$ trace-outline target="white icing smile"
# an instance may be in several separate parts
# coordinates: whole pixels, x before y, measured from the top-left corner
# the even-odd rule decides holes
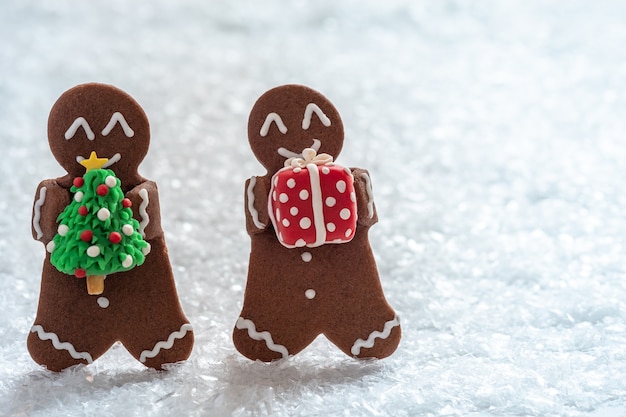
[[[302,153],[297,153],[289,150],[283,147],[279,147],[277,151],[278,154],[286,158],[303,158],[303,157]],[[317,139],[313,139],[313,145],[310,147],[313,149],[317,152],[321,146],[321,141]]]
[[[110,158],[108,160],[103,166],[103,168],[107,168],[117,162],[121,159],[121,155],[120,153],[116,153]],[[79,163],[87,158],[81,156],[77,156],[76,159],[77,163]]]

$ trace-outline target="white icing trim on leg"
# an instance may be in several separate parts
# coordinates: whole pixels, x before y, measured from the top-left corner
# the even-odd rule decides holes
[[[259,229],[264,229],[266,225],[259,221],[259,213],[254,207],[255,198],[254,193],[254,188],[257,181],[256,177],[250,177],[249,183],[247,188],[248,206],[248,210],[252,218],[254,225]]]
[[[355,356],[359,355],[361,348],[372,348],[375,343],[375,339],[379,338],[382,339],[386,339],[390,334],[393,328],[400,325],[400,318],[396,315],[392,320],[388,321],[384,324],[383,331],[374,331],[368,336],[367,340],[359,339],[356,340],[351,349],[351,353]]]
[[[52,342],[54,348],[58,350],[65,350],[69,353],[72,358],[77,359],[81,359],[86,360],[89,364],[93,362],[92,356],[87,352],[77,352],[72,344],[68,342],[60,342],[59,337],[55,333],[51,332],[46,332],[41,325],[33,325],[30,330],[31,334],[36,332],[38,336],[42,341],[49,340]]]
[[[39,197],[35,203],[34,206],[33,227],[37,234],[37,239],[39,239],[43,236],[43,232],[40,226],[41,208],[45,202],[47,187],[41,187],[39,194]]]
[[[192,326],[188,323],[184,323],[181,327],[179,331],[174,331],[168,336],[167,341],[160,341],[155,344],[152,350],[145,350],[141,353],[139,358],[140,362],[144,363],[147,359],[155,357],[162,349],[170,349],[173,347],[175,339],[181,339],[185,337],[186,333],[193,330]]]
[[[374,214],[374,199],[372,187],[371,180],[368,174],[366,173],[362,173],[361,176],[365,181],[366,190],[368,198],[367,206],[368,212],[368,218],[372,218]]]
[[[250,320],[239,317],[236,323],[236,329],[246,329],[249,337],[254,340],[261,341],[261,340],[265,342],[268,349],[281,354],[283,358],[287,358],[289,356],[287,348],[283,345],[275,344],[271,335],[269,331],[257,332],[255,324]]]
[[[139,191],[139,195],[142,201],[139,207],[139,213],[142,219],[139,226],[139,231],[141,235],[145,238],[145,229],[149,223],[150,219],[146,209],[149,203],[149,197],[147,189],[142,189]]]

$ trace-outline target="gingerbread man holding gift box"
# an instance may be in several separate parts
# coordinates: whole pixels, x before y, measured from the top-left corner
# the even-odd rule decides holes
[[[194,340],[193,331],[179,304],[160,219],[157,184],[142,177],[137,170],[148,150],[150,139],[149,123],[144,112],[137,102],[126,93],[110,85],[90,83],[77,86],[65,92],[52,107],[48,123],[48,140],[52,152],[67,174],[59,178],[43,180],[38,186],[33,209],[32,236],[46,246],[37,315],[28,337],[28,349],[34,361],[57,372],[73,365],[92,363],[118,340],[139,361],[149,367],[160,369],[166,364],[182,361],[190,355]]]
[[[335,163],[343,144],[343,125],[338,112],[328,99],[316,91],[301,85],[284,85],[268,91],[257,100],[250,114],[248,125],[249,142],[256,157],[267,170],[267,175],[249,178],[245,186],[246,227],[251,239],[251,252],[243,307],[233,332],[234,345],[245,356],[254,360],[270,361],[294,355],[302,350],[322,333],[346,354],[358,358],[385,358],[395,351],[401,336],[400,319],[386,301],[368,239],[369,228],[378,221],[369,174],[365,169],[345,168]]]

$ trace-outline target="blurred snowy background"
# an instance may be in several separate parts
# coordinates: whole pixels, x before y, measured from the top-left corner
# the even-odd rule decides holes
[[[626,3],[619,1],[337,1],[245,1],[3,0],[0,4],[0,142],[2,149],[0,200],[0,414],[11,416],[253,416],[266,415],[477,416],[500,415],[571,416],[626,416],[626,187]],[[141,173],[159,183],[163,221],[182,304],[197,333],[192,359],[164,374],[145,369],[118,345],[92,365],[52,375],[31,361],[25,342],[37,305],[43,247],[30,237],[30,215],[38,181],[63,174],[48,149],[46,133],[48,111],[61,92],[88,80],[111,83],[130,93],[144,107],[152,124],[153,142]],[[347,137],[339,163],[370,169],[380,220],[370,233],[387,297],[403,319],[404,339],[395,355],[379,362],[358,362],[343,355],[322,338],[293,359],[269,365],[251,362],[237,354],[229,337],[243,299],[249,241],[244,229],[243,196],[245,178],[264,173],[249,149],[246,133],[247,114],[258,96],[271,87],[290,82],[307,84],[331,98],[343,116]]]

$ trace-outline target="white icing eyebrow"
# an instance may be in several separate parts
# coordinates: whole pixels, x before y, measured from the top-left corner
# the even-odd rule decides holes
[[[125,135],[130,138],[134,136],[134,131],[130,127],[124,117],[120,112],[114,112],[109,122],[106,126],[101,132],[103,136],[107,136],[111,132],[117,122],[120,124],[123,130]]]
[[[314,112],[318,117],[321,121],[324,126],[327,127],[331,125],[330,119],[326,116],[317,104],[313,103],[309,103],[305,110],[304,117],[302,123],[302,129],[307,130],[310,126],[312,115]]]
[[[274,112],[268,114],[262,126],[259,134],[263,137],[267,136],[271,123],[275,122],[280,132],[284,134],[287,132],[287,128],[278,114]]]
[[[89,140],[94,140],[95,136],[89,125],[86,120],[82,117],[77,117],[74,121],[70,127],[66,131],[64,136],[66,140],[73,138],[76,133],[78,128],[82,126]]]

